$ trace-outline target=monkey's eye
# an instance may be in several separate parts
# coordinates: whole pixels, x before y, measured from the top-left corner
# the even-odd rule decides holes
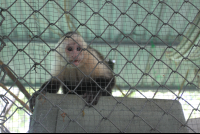
[[[70,47],[67,48],[68,51],[72,51],[72,48]]]
[[[77,47],[77,51],[81,51],[81,48],[79,47]]]

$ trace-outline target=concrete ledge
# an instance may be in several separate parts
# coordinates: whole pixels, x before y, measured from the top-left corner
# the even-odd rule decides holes
[[[196,133],[200,133],[200,118],[191,118],[193,119],[189,119],[187,124],[191,129],[187,129],[189,130],[189,133],[194,133],[195,130]],[[192,129],[194,130],[192,132],[191,128]]]
[[[87,107],[82,99],[75,95],[71,95],[49,94],[48,93],[45,95],[46,99],[41,95],[37,97],[35,110],[31,118],[30,127],[30,132],[38,132],[42,133],[47,132],[61,132],[65,133],[76,132],[126,132],[138,133],[151,132],[176,132],[188,132],[187,128],[186,128],[181,125],[185,123],[185,121],[181,105],[178,101],[172,100],[166,100],[150,99],[150,101],[146,99],[133,98],[109,97],[101,97],[98,104],[93,107]]]

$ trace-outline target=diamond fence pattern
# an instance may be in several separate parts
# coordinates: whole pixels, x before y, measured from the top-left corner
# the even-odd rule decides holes
[[[106,59],[103,60],[112,59],[115,67],[112,71],[116,79],[116,83],[111,98],[116,101],[108,116],[104,117],[99,110],[92,106],[95,111],[101,115],[102,119],[96,126],[97,128],[105,118],[114,125],[119,132],[126,132],[126,129],[122,129],[116,125],[116,123],[108,118],[113,114],[118,104],[122,105],[133,114],[132,121],[134,121],[134,117],[138,117],[147,125],[151,128],[149,132],[154,131],[161,132],[157,128],[158,125],[153,126],[141,116],[144,111],[142,108],[139,115],[135,114],[131,108],[124,103],[126,97],[137,97],[144,98],[163,111],[163,115],[159,117],[157,125],[164,118],[165,114],[169,114],[172,118],[181,123],[180,128],[184,127],[193,132],[200,132],[191,126],[200,125],[197,123],[189,124],[191,118],[200,118],[200,97],[200,89],[199,67],[200,51],[200,1],[194,1],[185,0],[177,2],[161,0],[157,1],[116,1],[112,0],[92,1],[81,0],[75,1],[59,0],[45,0],[41,1],[37,0],[32,1],[4,0],[0,2],[0,49],[1,57],[0,61],[1,65],[0,86],[1,86],[0,101],[0,124],[1,132],[21,132],[29,130],[29,118],[34,119],[29,108],[29,102],[33,93],[38,90],[42,83],[52,77],[51,72],[52,67],[51,64],[54,60],[55,46],[56,42],[69,31],[75,31],[84,37],[89,46],[93,47],[102,53]],[[185,117],[186,122],[181,122],[169,111],[164,110],[153,99],[156,98],[166,98],[174,100],[178,100],[189,108]],[[88,131],[79,123],[77,118],[73,119],[69,117],[69,122],[75,122],[86,132]],[[119,91],[124,98],[118,100],[116,97]],[[56,106],[62,111],[62,107]],[[126,128],[130,127],[128,123]],[[16,122],[20,123],[16,126]]]

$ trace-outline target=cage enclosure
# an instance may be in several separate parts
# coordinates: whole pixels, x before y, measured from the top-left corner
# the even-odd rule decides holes
[[[115,0],[79,0],[75,1],[65,0],[0,0],[0,103],[0,132],[122,132],[200,132],[200,55],[200,0],[179,0],[175,1],[169,0],[129,0],[125,1]]]

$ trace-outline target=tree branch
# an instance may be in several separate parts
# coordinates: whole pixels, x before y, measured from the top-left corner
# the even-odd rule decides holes
[[[8,90],[6,86],[5,86],[1,83],[0,82],[0,86],[4,89],[9,93],[11,94],[9,95],[11,95],[23,106],[30,112],[32,113],[28,105],[27,105],[14,94],[10,91]]]
[[[0,59],[0,64],[2,68],[2,70],[3,68],[5,72],[3,73],[5,73],[14,81],[12,82],[16,82],[15,83],[19,89],[25,96],[27,99],[30,99],[31,96],[30,95],[26,90],[22,84],[20,82],[13,74],[6,66]]]

